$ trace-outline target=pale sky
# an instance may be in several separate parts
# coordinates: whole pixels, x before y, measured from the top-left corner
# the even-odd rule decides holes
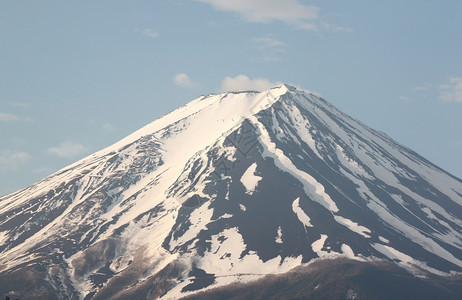
[[[287,83],[317,92],[340,109],[370,126],[387,134],[457,177],[462,178],[462,0],[354,1],[246,0],[84,1],[0,1],[0,196],[27,186],[85,156],[108,146],[157,118],[201,95],[234,89],[263,89],[278,82]]]

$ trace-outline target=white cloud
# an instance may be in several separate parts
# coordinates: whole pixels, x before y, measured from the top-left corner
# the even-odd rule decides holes
[[[408,101],[413,100],[409,97],[405,96],[398,96],[397,98],[400,100],[404,101]]]
[[[190,88],[195,87],[199,85],[197,82],[192,81],[188,75],[184,73],[178,73],[180,74],[176,74],[173,78],[173,82],[177,85],[181,87],[185,87]]]
[[[10,104],[13,106],[24,108],[30,108],[30,105],[26,103],[14,102]]]
[[[269,48],[275,48],[285,46],[285,43],[275,39],[271,37],[261,37],[259,38],[254,38],[251,40],[255,43],[259,44],[259,47],[266,49]]]
[[[263,78],[259,78],[251,79],[248,76],[240,74],[235,77],[227,77],[221,82],[221,86],[220,90],[223,92],[232,91],[245,91],[249,90],[262,91],[267,90],[273,87],[279,83],[270,82],[268,79]]]
[[[18,116],[13,114],[4,113],[0,113],[0,121],[3,122],[9,122],[18,121],[22,119]]]
[[[416,91],[416,92],[429,90],[431,88],[428,86],[417,86],[413,88],[412,87],[412,91]]]
[[[234,12],[241,16],[245,21],[255,23],[265,23],[273,21],[281,21],[299,28],[309,30],[317,30],[317,26],[311,23],[317,19],[318,19],[320,10],[317,6],[301,4],[299,0],[232,0],[196,0],[194,1],[210,4],[217,10]]]
[[[16,152],[10,151],[3,151],[1,152],[0,153],[0,170],[3,171],[12,170],[16,170],[20,167],[24,165],[31,157],[29,153],[20,151]]]
[[[452,102],[462,102],[462,77],[450,77],[448,83],[440,86],[440,93],[439,98],[442,100]]]
[[[338,26],[340,25],[333,24],[326,22],[321,22],[321,27],[329,31],[334,32],[340,32],[355,33],[355,32],[352,28],[348,27]]]
[[[22,122],[31,122],[34,120],[28,117],[21,117],[17,115],[8,113],[0,113],[0,122],[5,122],[5,123],[21,121]]]
[[[135,31],[135,32],[139,32],[148,37],[152,38],[156,38],[160,36],[160,34],[155,30],[151,28],[146,28],[141,30],[141,29],[136,28]]]
[[[58,146],[48,148],[45,152],[48,154],[57,156],[61,158],[73,158],[85,153],[88,151],[88,148],[83,145],[79,143],[67,141],[66,141],[64,142],[63,142]]]
[[[280,55],[285,52],[284,48],[286,45],[285,43],[274,38],[269,36],[263,37],[254,38],[251,40],[255,47],[260,53],[260,60],[265,61],[276,61],[280,59]]]

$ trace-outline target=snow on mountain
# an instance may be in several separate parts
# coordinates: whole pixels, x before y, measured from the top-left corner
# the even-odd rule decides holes
[[[34,294],[52,299],[99,299],[122,298],[137,294],[141,297],[173,299],[234,282],[248,282],[269,274],[281,274],[320,258],[344,257],[362,261],[389,260],[413,272],[427,271],[437,274],[462,271],[462,182],[387,136],[342,113],[319,96],[287,85],[280,85],[264,92],[241,92],[202,96],[155,121],[115,144],[75,163],[25,189],[0,198],[0,279],[10,283],[4,292],[26,296],[14,279],[26,274],[35,278]]]
[[[253,194],[253,193],[256,189],[258,185],[258,183],[262,178],[262,177],[255,175],[257,165],[254,163],[247,169],[241,178],[241,183],[245,186],[247,191],[245,192],[248,194]]]

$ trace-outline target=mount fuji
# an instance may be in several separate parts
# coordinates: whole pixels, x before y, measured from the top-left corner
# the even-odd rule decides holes
[[[338,110],[318,95],[287,85],[278,85],[267,91],[234,92],[202,96],[151,123],[113,145],[81,160],[24,189],[0,198],[0,296],[22,299],[161,299],[196,298],[201,299],[284,298],[379,299],[385,295],[398,299],[409,293],[437,299],[462,299],[462,181],[380,132],[374,130]],[[394,295],[390,287],[403,285]],[[264,290],[275,291],[263,296]]]

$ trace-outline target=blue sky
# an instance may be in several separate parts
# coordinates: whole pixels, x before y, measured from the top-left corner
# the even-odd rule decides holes
[[[372,127],[384,132],[456,176],[462,177],[462,1],[339,1],[255,0],[86,1],[0,1],[0,196],[25,187],[67,165],[115,142],[166,113],[201,95],[231,89],[264,88],[280,81],[318,92],[335,106]]]

